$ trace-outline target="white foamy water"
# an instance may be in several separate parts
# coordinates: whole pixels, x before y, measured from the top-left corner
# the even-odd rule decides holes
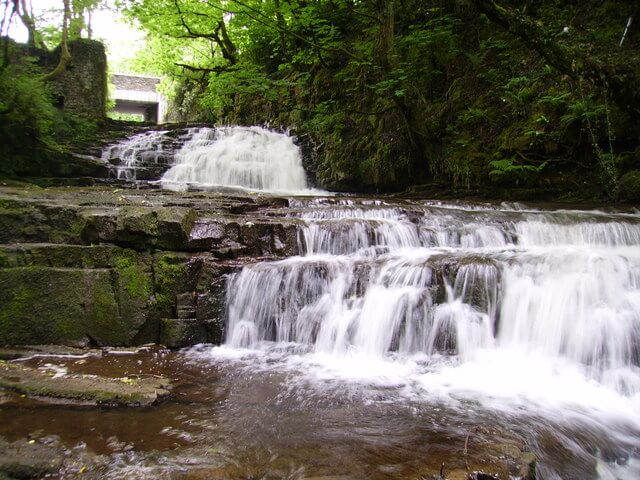
[[[607,436],[630,455],[640,447],[640,313],[640,222],[637,216],[582,212],[544,212],[490,209],[456,209],[450,206],[396,206],[342,202],[297,203],[295,215],[305,220],[298,234],[300,256],[247,266],[230,278],[227,296],[228,332],[225,352],[266,352],[279,358],[283,368],[293,368],[306,378],[393,386],[406,399],[457,404],[470,401],[513,415],[542,415],[558,425],[579,426]],[[598,464],[600,478],[634,478],[627,468]]]
[[[129,180],[137,180],[137,172],[141,165],[150,164],[156,165],[160,162],[166,163],[167,159],[171,154],[165,148],[165,143],[168,138],[166,135],[168,131],[157,131],[154,130],[135,135],[122,141],[104,148],[102,152],[102,159],[108,161],[116,159],[120,162],[115,168],[116,176],[118,179]]]
[[[163,187],[173,189],[183,189],[189,186],[202,187],[222,186],[273,192],[300,192],[308,189],[300,151],[290,136],[259,127],[221,127],[193,129],[190,137],[176,154],[174,164],[163,176],[161,180]]]

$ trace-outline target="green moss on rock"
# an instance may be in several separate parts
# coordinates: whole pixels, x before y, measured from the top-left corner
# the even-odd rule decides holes
[[[151,279],[147,268],[146,268],[129,256],[123,256],[116,260],[115,265],[118,275],[120,284],[132,298],[146,298],[152,293],[152,286]]]

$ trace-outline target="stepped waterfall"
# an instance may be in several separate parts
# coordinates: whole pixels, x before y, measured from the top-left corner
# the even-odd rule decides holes
[[[161,172],[157,184],[170,190],[189,190],[227,188],[258,191],[264,195],[294,193],[279,211],[266,214],[296,226],[297,254],[286,257],[247,258],[226,278],[225,337],[223,346],[200,345],[184,352],[189,362],[223,364],[264,380],[250,392],[276,388],[267,380],[276,374],[285,379],[276,404],[291,402],[286,392],[295,392],[296,401],[308,405],[312,398],[334,398],[335,389],[349,398],[367,397],[363,404],[382,402],[401,412],[408,407],[448,431],[478,422],[520,432],[539,456],[538,473],[542,478],[583,478],[585,464],[602,479],[640,478],[640,219],[637,212],[536,209],[517,204],[469,203],[330,195],[308,189],[299,149],[289,136],[257,127],[200,128],[142,134],[105,152],[104,158],[119,157],[117,177],[136,180],[150,171]],[[570,454],[564,456],[540,440],[553,435]],[[359,424],[341,417],[340,422],[357,427],[375,420],[359,418]],[[402,424],[411,432],[415,424],[403,417]]]
[[[499,209],[469,210],[426,205],[422,209],[352,202],[323,201],[306,203],[296,215],[303,221],[299,233],[300,256],[247,266],[230,280],[228,300],[228,344],[233,347],[262,348],[270,343],[298,343],[310,352],[337,355],[361,355],[384,358],[394,354],[406,357],[417,355],[455,358],[457,363],[474,362],[482,354],[530,356],[575,367],[601,387],[631,400],[640,393],[639,357],[640,349],[640,218],[633,215],[610,215],[593,212],[533,212]]]
[[[172,131],[163,130],[143,132],[103,149],[102,160],[116,162],[113,168],[115,177],[124,180],[148,180],[160,177],[157,181],[163,188],[180,191],[191,189],[213,189],[220,187],[279,193],[312,193],[308,188],[299,148],[292,137],[287,134],[256,126],[250,127],[229,126],[225,127],[193,127]]]
[[[302,166],[299,150],[288,135],[271,131],[260,127],[223,127],[215,129],[203,128],[191,130],[190,136],[176,156],[176,162],[162,177],[161,182],[164,187],[181,189],[184,185],[205,186],[222,186],[278,192],[304,191],[307,187],[305,173]]]
[[[230,277],[227,292],[227,344],[212,355],[253,355],[315,381],[393,388],[406,401],[448,405],[468,412],[481,408],[511,416],[539,415],[549,421],[590,428],[630,454],[640,447],[637,435],[640,424],[640,215],[590,211],[536,211],[514,206],[440,204],[433,202],[397,202],[325,198],[312,200],[292,200],[291,216],[299,219],[298,242],[299,255],[282,260],[252,263]],[[622,473],[602,467],[599,478],[636,478],[640,468],[632,460]],[[563,478],[542,462],[538,469],[543,478]]]

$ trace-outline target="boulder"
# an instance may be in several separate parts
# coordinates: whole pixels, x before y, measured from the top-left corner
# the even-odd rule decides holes
[[[160,343],[170,348],[181,348],[200,343],[205,343],[207,340],[207,332],[205,327],[201,322],[194,318],[190,319],[171,319],[167,318],[161,320]]]
[[[113,268],[71,268],[34,265],[0,269],[0,345],[42,344],[85,345],[93,343],[99,345],[131,345],[136,335],[147,319],[147,309],[152,292],[151,272],[144,259],[122,254],[116,259]]]
[[[123,245],[139,249],[146,249],[154,247],[170,250],[188,250],[188,244],[190,235],[196,216],[195,212],[191,208],[171,207],[161,207],[157,208],[151,207],[125,206],[118,213],[116,227],[116,242]]]

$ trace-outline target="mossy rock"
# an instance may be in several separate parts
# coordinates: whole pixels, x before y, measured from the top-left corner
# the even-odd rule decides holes
[[[616,197],[619,201],[626,202],[640,202],[640,170],[633,170],[625,174],[619,179],[616,191]]]
[[[102,345],[131,345],[138,331],[147,320],[146,312],[152,290],[150,272],[123,256],[119,267],[114,269],[77,269],[34,266],[0,269],[0,345],[42,344],[84,345],[91,343]]]
[[[5,206],[0,205],[0,243],[27,242],[40,242],[77,244],[82,243],[81,232],[84,227],[84,220],[78,216],[77,212],[74,208],[59,206],[53,206],[31,205],[27,203],[19,204],[12,202]]]
[[[171,250],[184,250],[188,249],[189,236],[196,218],[195,211],[189,208],[169,207],[159,208],[128,206],[120,209],[117,219],[116,230],[116,239],[118,243],[140,249],[146,249],[153,247]]]
[[[13,244],[11,245],[0,245],[0,268],[8,268],[38,266],[81,269],[110,268],[114,267],[117,259],[124,255],[124,249],[110,245],[98,245],[92,246],[57,244]]]
[[[159,314],[164,317],[175,315],[175,303],[177,295],[192,289],[190,283],[190,279],[193,275],[189,272],[189,256],[185,254],[162,252],[155,255],[153,259],[154,281],[156,302],[156,308]]]
[[[200,323],[197,319],[168,319],[162,319],[161,325],[160,342],[170,348],[181,348],[200,343],[207,342],[207,331],[204,324]]]
[[[6,362],[0,362],[0,389],[14,391],[32,397],[43,399],[51,399],[64,400],[84,405],[119,406],[144,406],[153,405],[169,394],[169,381],[164,378],[109,378],[91,375],[66,374],[60,377],[51,376],[47,372],[17,364]]]

